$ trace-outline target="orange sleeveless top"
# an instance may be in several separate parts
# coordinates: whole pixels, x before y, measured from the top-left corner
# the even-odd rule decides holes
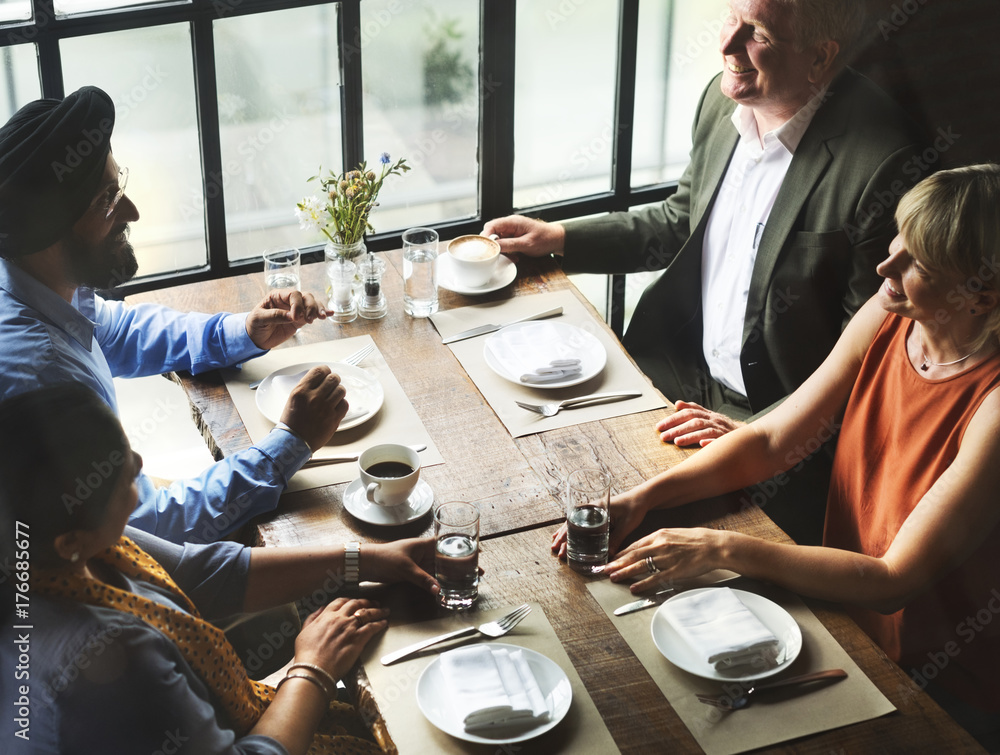
[[[881,558],[911,511],[956,457],[967,426],[985,397],[1000,384],[1000,353],[954,376],[930,381],[908,361],[905,341],[914,321],[890,313],[884,321],[866,355],[846,409],[835,458],[827,510],[823,544]],[[1000,529],[996,527],[984,543],[961,564],[901,610],[888,616],[866,609],[848,607],[853,619],[923,688],[931,680],[980,709],[1000,711]]]

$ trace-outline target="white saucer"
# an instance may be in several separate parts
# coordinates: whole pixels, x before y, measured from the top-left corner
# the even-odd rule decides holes
[[[434,501],[434,493],[425,481],[419,480],[405,503],[389,507],[370,503],[367,499],[363,482],[360,478],[354,480],[345,491],[343,498],[344,507],[350,514],[367,523],[383,526],[394,526],[409,523],[421,517],[431,509]]]
[[[686,671],[699,677],[721,681],[751,681],[778,674],[792,664],[802,650],[802,637],[801,630],[792,616],[777,604],[757,594],[737,589],[732,589],[744,604],[780,641],[778,663],[775,667],[760,671],[745,671],[746,667],[737,667],[727,672],[722,672],[697,655],[676,631],[666,618],[664,606],[676,598],[718,588],[707,587],[688,591],[667,601],[658,608],[651,621],[651,632],[655,645],[668,661]]]
[[[572,689],[566,673],[551,659],[533,650],[503,643],[490,643],[489,647],[523,651],[529,667],[534,674],[550,714],[549,720],[527,729],[500,730],[486,734],[467,733],[461,723],[454,720],[452,710],[449,704],[449,691],[441,673],[440,656],[436,657],[423,671],[417,681],[416,694],[418,706],[423,714],[433,725],[451,736],[470,742],[494,745],[521,742],[541,735],[553,728],[566,716],[572,701]]]
[[[475,295],[487,293],[499,290],[507,286],[516,278],[517,272],[516,266],[506,255],[500,255],[496,269],[492,277],[485,285],[478,287],[465,286],[458,281],[454,265],[448,253],[442,253],[437,260],[437,268],[438,286],[465,295]]]

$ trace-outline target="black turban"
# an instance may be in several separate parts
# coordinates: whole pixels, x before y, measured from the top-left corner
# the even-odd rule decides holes
[[[11,258],[32,254],[52,245],[82,217],[94,198],[104,174],[115,117],[114,103],[103,90],[87,85],[62,100],[46,99],[35,100],[22,108],[0,129],[0,256]]]

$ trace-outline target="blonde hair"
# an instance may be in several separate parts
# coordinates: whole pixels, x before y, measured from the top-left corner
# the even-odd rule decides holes
[[[895,213],[896,222],[906,242],[909,253],[924,266],[964,277],[966,281],[954,293],[967,299],[982,291],[998,291],[997,278],[1000,273],[1000,164],[980,164],[937,172],[922,181],[901,198]],[[991,338],[1000,341],[1000,304],[985,315],[985,328],[973,345],[981,349]]]

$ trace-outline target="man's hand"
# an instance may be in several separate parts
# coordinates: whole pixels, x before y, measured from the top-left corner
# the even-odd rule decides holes
[[[697,444],[703,447],[713,440],[746,424],[705,408],[694,402],[677,401],[675,405],[677,411],[659,422],[656,427],[662,441],[672,442],[677,446],[687,446]]]
[[[488,236],[494,234],[498,236],[497,240],[503,253],[512,253],[517,252],[536,257],[555,252],[563,252],[565,237],[565,229],[560,223],[548,223],[518,215],[514,215],[489,221],[484,227],[483,235]]]
[[[260,349],[271,349],[287,340],[301,327],[318,319],[326,319],[327,313],[312,294],[299,292],[293,289],[283,289],[270,292],[264,300],[247,315],[246,330],[253,343]]]
[[[349,405],[345,399],[346,391],[339,377],[326,366],[318,366],[309,370],[291,392],[280,419],[315,451],[329,441],[348,411]]]

